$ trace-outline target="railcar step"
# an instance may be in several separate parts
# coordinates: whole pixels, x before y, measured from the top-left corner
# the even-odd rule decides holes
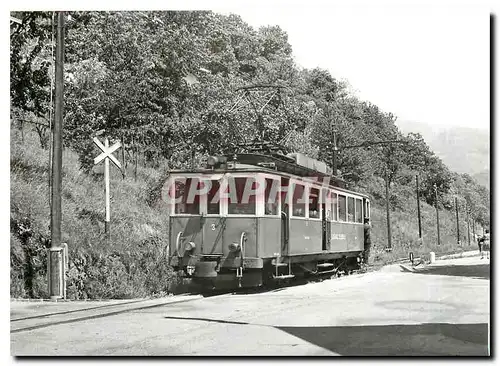
[[[280,262],[276,263],[275,259],[274,261],[273,259],[272,264],[273,266],[282,267],[288,266],[288,263]]]
[[[318,266],[316,267],[320,268],[331,267],[335,265],[332,263],[320,263],[316,265]]]
[[[273,275],[273,278],[276,279],[286,279],[293,278],[296,276],[292,274],[293,275],[281,275],[277,276]]]

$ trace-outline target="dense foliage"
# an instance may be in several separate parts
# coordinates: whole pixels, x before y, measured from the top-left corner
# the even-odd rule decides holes
[[[286,32],[276,25],[253,29],[237,15],[226,16],[207,11],[189,12],[72,12],[66,27],[65,64],[65,95],[64,144],[77,152],[80,166],[85,174],[95,173],[92,163],[95,152],[90,139],[98,130],[125,143],[125,166],[138,159],[141,165],[179,167],[201,162],[205,156],[233,149],[237,143],[259,140],[278,142],[291,151],[299,151],[331,163],[334,133],[339,144],[338,169],[352,187],[370,194],[378,206],[385,203],[384,182],[398,193],[401,187],[414,187],[415,174],[420,176],[420,197],[430,205],[436,203],[435,187],[445,210],[454,210],[454,197],[458,195],[460,204],[470,210],[470,217],[485,226],[489,225],[489,193],[469,176],[452,173],[431,150],[419,134],[402,135],[394,123],[397,117],[354,95],[347,83],[334,79],[328,71],[320,69],[303,69],[296,65]],[[22,19],[22,24],[11,27],[11,108],[14,121],[21,115],[40,126],[39,118],[48,119],[52,65],[52,13],[18,12],[16,16]],[[402,196],[394,193],[390,198],[393,210],[405,210]],[[397,139],[397,144],[368,144]],[[46,142],[45,131],[39,130],[40,140]],[[16,221],[12,226],[15,232],[20,224]]]

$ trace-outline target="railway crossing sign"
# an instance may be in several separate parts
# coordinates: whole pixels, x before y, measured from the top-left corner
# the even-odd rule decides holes
[[[104,159],[108,159],[108,158],[120,169],[121,169],[121,165],[119,161],[117,159],[112,153],[121,147],[121,143],[119,142],[116,143],[110,147],[109,146],[109,142],[107,138],[105,140],[105,144],[103,145],[97,137],[94,137],[93,140],[96,145],[101,149],[102,153],[94,159],[94,164],[98,164],[100,162]]]
[[[105,205],[106,209],[105,220],[105,233],[109,239],[110,208],[110,203],[109,170],[109,161],[111,160],[115,166],[116,166],[120,169],[122,168],[120,163],[113,153],[121,147],[121,143],[118,142],[111,146],[109,146],[108,138],[105,138],[103,145],[97,137],[93,137],[93,141],[101,151],[101,154],[94,158],[94,164],[97,164],[104,160],[105,167],[104,171],[105,187]]]

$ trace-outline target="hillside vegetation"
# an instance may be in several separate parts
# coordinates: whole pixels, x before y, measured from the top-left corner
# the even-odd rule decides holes
[[[407,133],[411,132],[421,134],[429,146],[435,153],[450,169],[459,173],[466,173],[470,175],[479,183],[489,189],[490,171],[490,141],[489,132],[484,130],[479,129],[458,127],[452,128],[448,128],[433,126],[423,123],[417,123],[413,121],[406,121],[398,120],[396,123],[403,133]]]
[[[68,297],[73,298],[124,298],[166,293],[177,278],[166,262],[168,218],[158,194],[169,169],[202,164],[208,155],[239,150],[241,142],[272,141],[280,144],[285,151],[297,151],[331,163],[334,132],[340,147],[338,162],[339,172],[352,189],[369,194],[373,201],[373,261],[380,263],[407,256],[410,250],[418,254],[461,250],[456,243],[455,197],[459,203],[461,242],[467,244],[466,207],[471,220],[482,226],[489,226],[489,191],[467,174],[454,173],[437,157],[419,134],[404,134],[395,126],[396,116],[352,95],[348,85],[333,78],[327,70],[303,69],[295,65],[286,32],[275,25],[254,30],[237,15],[226,16],[204,12],[74,12],[67,28],[66,57],[63,181],[63,239],[69,245]],[[24,21],[11,32],[11,296],[46,297],[46,248],[49,244],[48,156],[51,64],[50,59],[51,13],[27,12],[13,14]],[[111,239],[104,239],[103,168],[92,164],[97,153],[91,139],[98,131],[112,140],[121,140],[125,147],[124,154],[116,154],[126,167],[125,177],[114,169],[111,178]],[[389,184],[393,246],[391,254],[383,250],[387,244],[385,183]],[[420,176],[420,192],[424,241],[418,243],[415,174]],[[438,190],[442,246],[436,247],[435,186]],[[370,144],[397,139],[397,144]]]

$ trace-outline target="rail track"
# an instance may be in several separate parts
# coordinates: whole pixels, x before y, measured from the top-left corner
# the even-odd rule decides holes
[[[41,314],[32,316],[22,317],[11,319],[11,333],[15,333],[33,330],[48,327],[55,325],[65,324],[111,316],[134,311],[154,308],[159,307],[166,307],[181,303],[191,302],[203,299],[202,296],[193,295],[193,298],[186,298],[182,296],[177,300],[158,303],[158,299],[153,300],[149,299],[134,300],[116,304],[109,304],[87,308]]]

